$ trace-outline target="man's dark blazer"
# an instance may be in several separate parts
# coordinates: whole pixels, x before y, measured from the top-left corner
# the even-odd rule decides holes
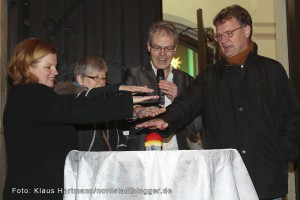
[[[129,68],[125,72],[124,81],[123,83],[127,85],[147,86],[152,89],[154,89],[154,93],[147,94],[149,95],[158,95],[158,88],[156,76],[149,61],[149,64],[145,66],[140,66]],[[178,95],[193,81],[193,77],[183,71],[172,68],[173,78],[173,83],[177,84],[178,91]],[[128,141],[127,146],[129,150],[144,150],[144,137],[146,133],[143,134],[135,135],[130,134]],[[184,129],[175,133],[176,135],[179,150],[183,150],[190,149],[184,132],[187,129]],[[156,101],[147,101],[152,105],[158,103],[157,99]]]

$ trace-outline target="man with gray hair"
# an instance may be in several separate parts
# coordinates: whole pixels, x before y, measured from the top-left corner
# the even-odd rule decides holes
[[[173,23],[166,21],[158,21],[153,23],[149,30],[147,46],[148,51],[150,54],[150,61],[147,65],[128,68],[125,73],[124,84],[128,85],[147,86],[150,88],[154,89],[154,94],[159,94],[159,89],[163,94],[164,107],[169,106],[180,93],[194,80],[192,76],[180,70],[172,68],[171,63],[176,51],[179,35]],[[194,134],[201,128],[201,120],[199,116],[196,120],[197,122],[172,133],[169,137],[163,139],[163,150],[183,150],[190,149],[187,138],[187,135],[192,132]],[[127,145],[130,150],[144,150],[144,138],[146,133],[139,133],[137,134],[130,134]],[[157,81],[157,73],[159,70],[163,71],[164,80]]]

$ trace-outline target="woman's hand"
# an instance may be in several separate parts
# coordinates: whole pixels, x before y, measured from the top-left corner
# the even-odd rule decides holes
[[[132,92],[132,96],[133,95],[140,93],[150,93],[154,92],[154,90],[149,88],[146,86],[137,86],[121,85],[119,88],[119,90],[127,91]],[[157,99],[160,97],[156,95],[151,95],[153,96],[133,96],[133,103],[140,103],[144,101],[149,100]]]
[[[134,104],[143,102],[144,101],[152,99],[157,99],[160,97],[156,95],[157,96],[133,96],[133,102]]]
[[[147,117],[154,117],[166,111],[166,108],[160,108],[152,106],[150,107],[145,107],[138,105],[136,105],[132,108],[134,108],[133,113],[133,117],[137,117],[141,119]]]
[[[150,93],[154,92],[154,90],[149,88],[146,86],[134,86],[124,85],[120,85],[119,90],[128,91],[133,93],[133,95],[139,93]]]

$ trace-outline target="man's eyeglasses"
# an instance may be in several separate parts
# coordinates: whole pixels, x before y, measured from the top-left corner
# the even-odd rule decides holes
[[[107,80],[107,78],[105,77],[96,76],[92,76],[84,75],[87,77],[92,79],[96,82],[99,82],[101,80],[106,82]]]
[[[175,50],[176,46],[171,46],[163,47],[156,45],[152,45],[154,44],[149,43],[151,48],[154,50],[152,51],[161,52],[163,50],[165,52],[173,52]]]
[[[239,27],[231,31],[227,31],[222,34],[216,34],[215,36],[215,40],[218,42],[222,40],[222,37],[229,38],[233,36],[233,32],[241,28],[245,27],[246,26],[242,26],[240,27]]]

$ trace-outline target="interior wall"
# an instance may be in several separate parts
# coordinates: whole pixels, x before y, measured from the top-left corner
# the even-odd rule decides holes
[[[2,115],[6,99],[6,86],[5,71],[5,67],[7,60],[7,1],[5,0],[0,0],[0,21],[1,25],[0,34],[0,83],[0,108],[1,112],[0,119],[0,200],[2,200],[2,196],[5,177],[5,167],[6,169],[5,162],[5,149],[3,133]]]
[[[289,73],[289,59],[287,32],[287,26],[286,5],[286,1],[282,0],[280,1],[274,1],[275,5],[274,7],[275,13],[276,34],[276,43],[277,49],[276,47],[277,56],[277,60],[282,63],[285,68],[287,72],[288,75]]]

